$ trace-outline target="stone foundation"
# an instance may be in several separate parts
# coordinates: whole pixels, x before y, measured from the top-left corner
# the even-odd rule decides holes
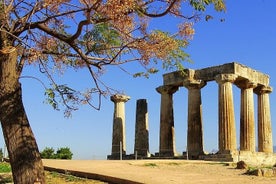
[[[208,161],[229,162],[235,162],[244,161],[246,164],[255,166],[259,166],[263,165],[267,166],[271,166],[276,164],[276,154],[270,153],[259,152],[243,151],[233,151],[235,152],[221,153],[215,154],[201,155],[199,159],[205,160]]]

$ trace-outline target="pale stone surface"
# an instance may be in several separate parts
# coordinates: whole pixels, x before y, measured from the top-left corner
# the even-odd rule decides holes
[[[276,163],[276,154],[270,153],[260,152],[242,151],[237,151],[232,154],[233,160],[233,162],[237,162],[242,160],[246,162],[248,165],[257,166],[263,165],[270,166]]]
[[[129,96],[123,95],[115,95],[111,96],[111,101],[114,102],[114,110],[113,123],[113,127],[112,146],[111,157],[115,159],[119,159],[120,153],[120,145],[122,148],[122,154],[125,155],[126,151],[126,146],[125,141],[126,143],[125,132],[125,102],[127,102],[130,98]]]
[[[221,74],[216,76],[216,81],[219,85],[219,141],[219,151],[220,153],[224,153],[226,151],[235,151],[237,147],[236,142],[236,135],[235,122],[234,107],[233,96],[232,87],[232,83],[236,80],[237,76],[232,74]]]
[[[174,126],[173,105],[173,93],[175,93],[178,89],[178,87],[170,86],[161,86],[155,89],[161,94],[161,99],[160,120],[160,135],[159,156],[175,156],[176,153],[175,148],[175,139]]]
[[[251,81],[247,80],[243,81],[241,81],[241,83],[237,86],[241,88],[241,104],[240,123],[240,150],[245,151],[250,151],[255,152],[256,147],[255,144],[255,133],[254,112],[254,103],[253,90],[257,85],[257,84]]]
[[[269,95],[272,91],[272,88],[270,87],[263,87],[255,90],[255,91],[258,95],[258,148],[260,152],[273,153],[272,133],[271,124],[270,108]]]
[[[227,63],[222,65],[205,68],[197,70],[194,71],[194,79],[198,80],[202,80],[207,82],[210,81],[214,81],[216,76],[220,74],[236,74],[238,77],[236,81],[237,82],[240,80],[249,79],[261,86],[269,86],[269,76],[246,66],[235,62],[231,63]],[[192,70],[187,69],[186,71],[185,69],[186,75],[181,75],[181,72],[177,71],[169,73],[163,75],[163,85],[172,85],[179,86],[183,85],[183,80],[188,77],[192,71]]]
[[[206,82],[200,80],[196,80],[188,79],[189,80],[184,80],[184,85],[188,90],[188,124],[187,143],[187,147],[188,157],[191,159],[197,159],[199,155],[203,154],[204,153],[203,148],[203,134],[202,115],[202,111],[201,92],[201,88],[203,88],[206,84]]]
[[[135,137],[134,154],[137,154],[137,156],[142,157],[149,157],[149,136],[148,117],[148,111],[147,100],[145,99],[138,99],[136,103],[136,120],[135,133]]]

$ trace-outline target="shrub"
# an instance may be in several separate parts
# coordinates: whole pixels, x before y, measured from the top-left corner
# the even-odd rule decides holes
[[[66,147],[62,148],[59,148],[56,153],[56,159],[67,159],[71,160],[73,155],[71,151],[70,152],[70,148]]]
[[[6,162],[2,162],[1,164],[0,162],[0,173],[6,173],[11,172],[11,168],[10,164]],[[0,182],[1,184],[1,179]]]
[[[70,148],[66,147],[58,148],[58,149],[55,154],[55,150],[52,148],[47,147],[40,153],[42,158],[45,159],[68,159],[68,160],[72,159],[73,154],[70,150]]]
[[[39,154],[41,154],[41,158],[46,159],[54,159],[55,157],[55,150],[52,148],[47,147]]]

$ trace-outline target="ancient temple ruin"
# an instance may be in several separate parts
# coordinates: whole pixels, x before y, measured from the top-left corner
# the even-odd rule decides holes
[[[176,155],[175,148],[174,126],[173,105],[173,94],[177,91],[179,87],[184,87],[188,89],[188,112],[187,151],[189,154],[189,158],[196,159],[213,159],[233,161],[253,154],[255,159],[257,157],[264,158],[259,154],[255,154],[256,145],[255,144],[255,128],[258,129],[258,152],[269,154],[273,153],[272,135],[270,111],[269,93],[273,92],[269,84],[269,76],[238,63],[228,63],[223,65],[205,68],[197,70],[186,69],[184,74],[179,71],[174,72],[163,75],[163,85],[155,89],[161,94],[160,127],[160,134],[159,157],[173,157]],[[218,126],[219,150],[218,155],[208,157],[204,155],[203,144],[203,140],[201,90],[209,81],[217,81],[219,93],[218,98]],[[240,118],[240,150],[237,152],[236,133],[234,107],[234,102],[232,88],[233,84],[241,89],[241,103]],[[254,126],[254,92],[258,97],[258,127]]]
[[[149,154],[148,136],[147,103],[145,99],[137,100],[136,119],[135,142],[134,151],[142,158],[154,157],[163,158],[180,158],[175,149],[174,121],[173,102],[173,95],[181,87],[187,88],[188,94],[187,151],[188,154],[182,155],[182,158],[195,159],[223,161],[237,161],[242,160],[248,162],[261,164],[270,164],[276,162],[276,154],[273,154],[272,131],[271,122],[269,94],[272,92],[272,88],[269,84],[269,76],[260,72],[238,63],[233,62],[221,65],[196,70],[188,69],[184,71],[177,71],[169,73],[163,75],[163,85],[156,88],[156,91],[161,94],[159,152],[153,156]],[[209,81],[215,81],[218,85],[218,148],[219,150],[217,154],[206,154],[204,151],[203,138],[203,126],[202,109],[201,90]],[[123,95],[115,95],[110,98],[114,103],[113,133],[112,146],[112,152],[108,159],[118,159],[120,150],[125,158],[134,158],[125,156],[126,151],[125,146],[125,114],[124,103],[128,101],[130,97]],[[240,107],[240,135],[239,140],[240,144],[238,149],[236,133],[233,92],[232,87],[235,84],[241,90]],[[257,127],[255,127],[254,110],[254,94],[257,94]],[[257,129],[258,134],[255,138],[255,129]],[[258,145],[254,145],[257,139]]]

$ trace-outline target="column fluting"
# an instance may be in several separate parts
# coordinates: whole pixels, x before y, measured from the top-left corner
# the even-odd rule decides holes
[[[257,87],[254,91],[258,96],[258,151],[260,152],[273,153],[273,147],[272,134],[271,121],[270,104],[269,95],[272,91],[272,87],[267,86],[263,86],[261,87]]]
[[[188,89],[188,116],[187,143],[187,149],[189,157],[189,158],[193,159],[197,159],[199,155],[203,154],[204,153],[203,146],[203,135],[202,114],[202,109],[201,92],[201,88],[202,88],[206,85],[206,81],[189,79],[184,81],[183,85]]]
[[[178,87],[174,86],[161,86],[157,88],[156,87],[157,92],[161,94],[161,98],[160,119],[160,133],[159,152],[159,156],[163,157],[170,156],[175,156],[176,152],[175,151],[175,141],[174,124],[173,103],[173,93],[175,93],[178,89]]]
[[[233,98],[232,83],[236,80],[237,76],[234,74],[220,74],[215,77],[216,82],[219,84],[219,98],[218,102],[219,112],[218,117],[219,115],[219,141],[219,153],[228,153],[236,150],[236,133],[235,124],[234,105]]]

